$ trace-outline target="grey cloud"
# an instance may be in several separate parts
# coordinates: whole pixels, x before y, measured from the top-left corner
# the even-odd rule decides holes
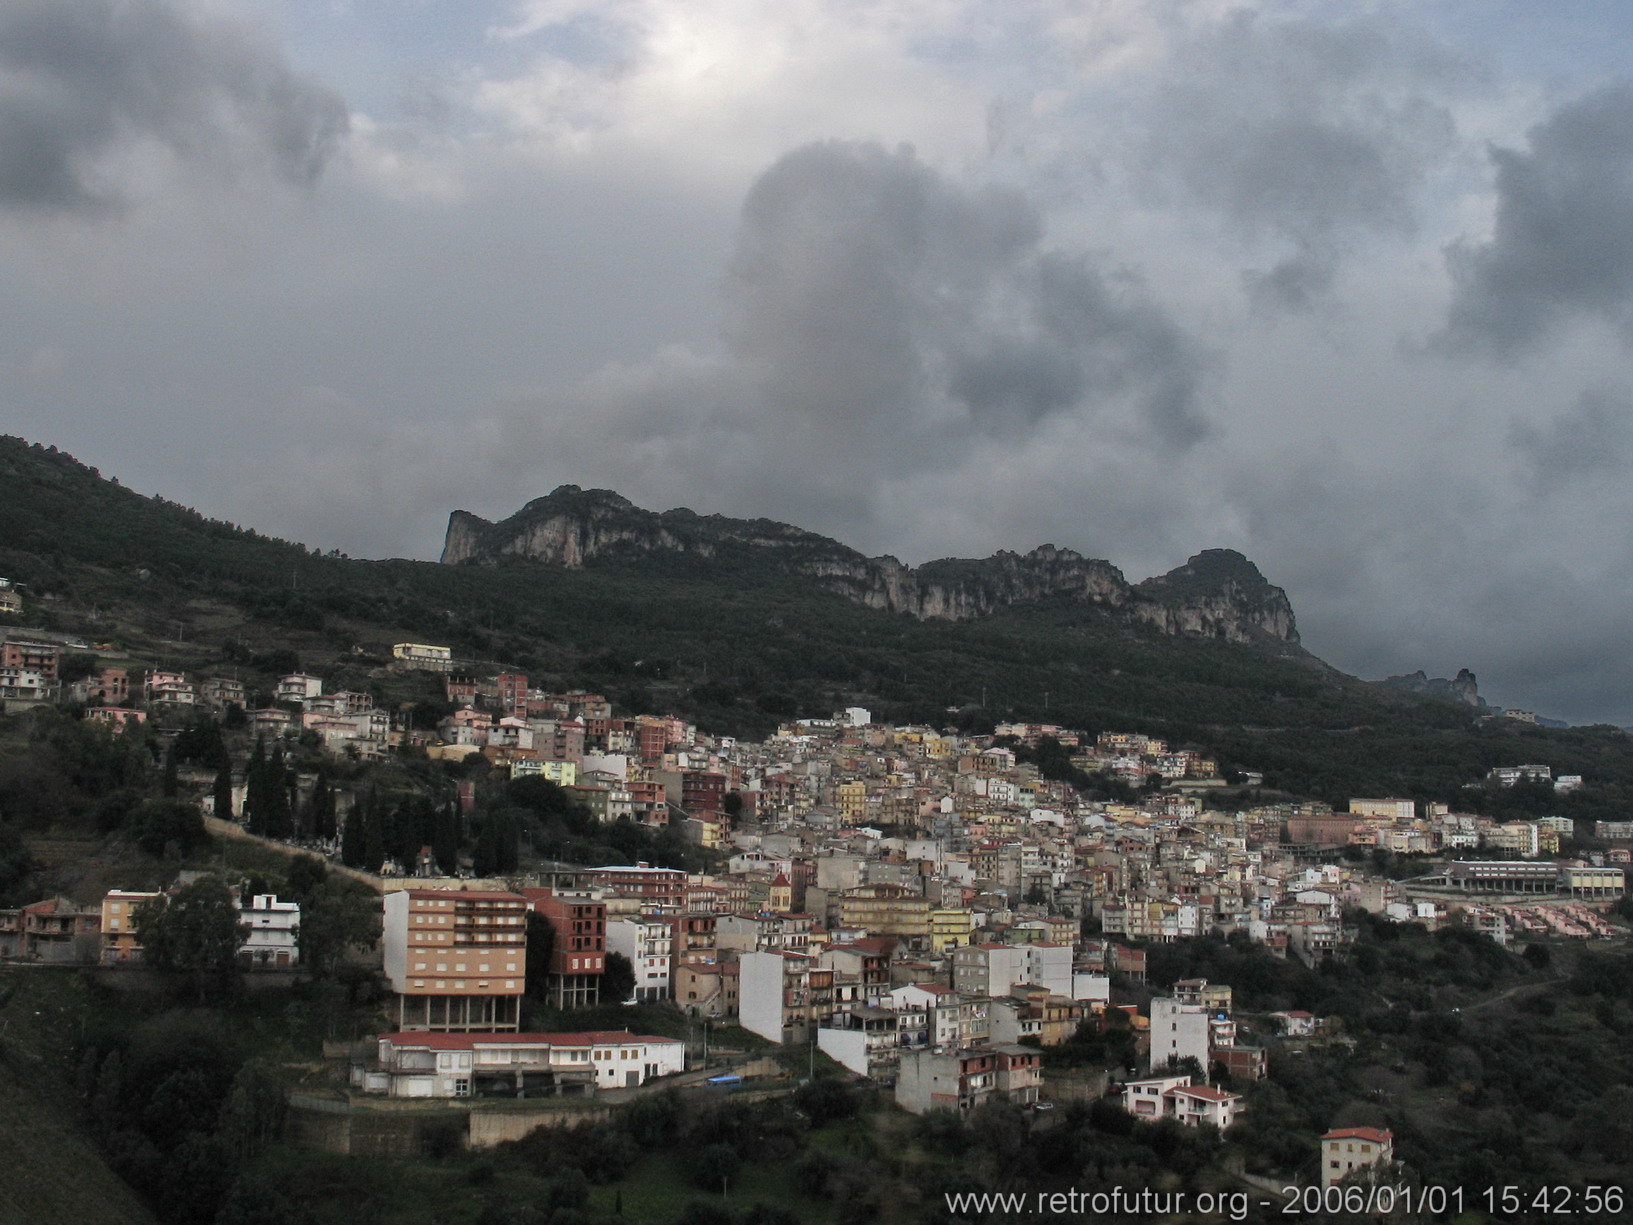
[[[1380,465],[1326,453],[1299,462],[1286,459],[1276,474],[1242,469],[1232,473],[1229,499],[1250,517],[1244,549],[1292,597],[1307,648],[1346,671],[1373,679],[1422,668],[1442,676],[1467,666],[1478,675],[1487,700],[1578,721],[1628,720],[1627,691],[1633,683],[1633,664],[1617,646],[1633,628],[1627,606],[1626,496],[1584,518],[1578,505],[1512,498],[1502,477],[1457,464],[1455,455],[1427,451]]]
[[[1270,239],[1292,244],[1295,254],[1268,274],[1250,273],[1247,285],[1261,305],[1299,308],[1326,291],[1347,244],[1359,233],[1410,231],[1415,219],[1414,193],[1455,140],[1455,124],[1441,97],[1463,88],[1469,71],[1446,51],[1401,29],[1367,21],[1335,26],[1293,20],[1272,21],[1241,12],[1196,33],[1180,45],[1147,109],[1147,173],[1158,190],[1215,211],[1248,240]]]
[[[1244,274],[1243,280],[1256,306],[1295,313],[1309,309],[1322,299],[1331,288],[1336,273],[1336,260],[1332,254],[1305,251],[1280,262],[1267,273],[1252,271]]]
[[[721,350],[707,358],[671,349],[557,392],[537,393],[513,406],[511,431],[528,430],[532,444],[508,446],[510,479],[545,483],[536,463],[543,454],[561,479],[609,484],[648,504],[700,503],[728,513],[768,513],[857,541],[875,538],[883,505],[906,480],[960,488],[965,474],[1063,438],[1082,449],[1079,470],[1098,456],[1173,457],[1207,433],[1200,400],[1209,361],[1184,331],[1127,279],[1102,273],[1090,261],[1049,250],[1034,205],[1013,190],[958,185],[907,150],[832,141],[796,149],[765,171],[747,195],[721,287],[723,327]]]
[[[154,141],[191,166],[232,174],[248,163],[264,167],[293,184],[308,185],[316,179],[347,124],[347,111],[339,96],[294,74],[277,54],[238,27],[157,0],[129,3],[116,0],[0,0],[0,206],[38,210],[98,210],[121,202],[121,186],[108,169],[108,158]]]
[[[942,436],[1025,428],[1059,413],[1094,413],[1116,398],[1130,399],[1142,424],[1170,443],[1188,444],[1205,432],[1196,392],[1203,360],[1172,320],[1131,289],[1112,284],[1085,261],[1044,250],[1038,213],[1021,195],[997,188],[965,189],[946,180],[905,149],[890,152],[870,144],[826,143],[794,151],[765,173],[748,195],[726,287],[730,347],[739,361],[763,374],[768,410],[912,433],[917,427]]]
[[[1543,493],[1559,488],[1562,482],[1599,475],[1623,476],[1633,455],[1633,406],[1626,397],[1602,389],[1585,392],[1570,411],[1543,426],[1520,421],[1513,428],[1508,442],[1524,461],[1527,479],[1537,493]]]
[[[1456,289],[1445,330],[1437,340],[1442,349],[1510,357],[1530,349],[1574,317],[1598,317],[1626,330],[1633,324],[1633,85],[1603,89],[1570,103],[1529,132],[1526,150],[1493,149],[1497,200],[1494,234],[1489,242],[1459,244],[1447,253]]]

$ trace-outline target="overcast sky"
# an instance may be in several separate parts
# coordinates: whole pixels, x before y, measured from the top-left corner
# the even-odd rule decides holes
[[[1359,676],[1474,669],[1488,699],[1578,721],[1633,721],[1633,78],[1633,8],[1614,2],[1221,3],[1130,0],[0,0],[0,430],[60,447],[132,486],[262,530],[360,556],[436,557],[451,508],[499,518],[562,482],[615,488],[641,505],[783,519],[910,562],[1052,543],[1111,560],[1137,581],[1208,547],[1237,547],[1290,594],[1307,647]]]

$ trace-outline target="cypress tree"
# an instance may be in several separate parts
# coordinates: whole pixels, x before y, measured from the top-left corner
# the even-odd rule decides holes
[[[264,768],[263,792],[265,797],[266,810],[263,822],[263,831],[266,837],[282,839],[288,838],[293,833],[293,819],[291,811],[288,780],[284,754],[281,746],[275,746]]]
[[[352,806],[347,816],[341,841],[341,860],[348,867],[359,868],[363,867],[365,854],[364,831],[366,809],[362,801],[356,801]]]
[[[452,801],[437,809],[436,824],[432,842],[434,854],[440,870],[444,875],[453,876],[457,873],[459,840],[458,831],[458,819]]]
[[[218,769],[213,786],[214,806],[214,815],[220,819],[230,821],[234,819],[233,806],[233,778],[230,762],[223,762]]]
[[[336,821],[334,796],[328,780],[325,768],[320,763],[311,798],[310,807],[312,836],[321,840],[334,839],[336,832]]]
[[[513,874],[519,869],[520,849],[520,822],[514,813],[507,811],[501,828],[500,849],[500,871]]]
[[[161,789],[161,793],[164,798],[171,799],[176,798],[179,792],[179,771],[174,740],[167,748],[164,759]]]
[[[478,877],[487,877],[495,874],[499,868],[498,826],[499,818],[497,812],[491,811],[484,815],[477,838],[473,858],[473,870]]]
[[[264,740],[258,735],[246,768],[246,786],[243,810],[243,825],[252,834],[262,835],[266,834],[267,800],[265,793],[266,775],[266,758]]]
[[[371,791],[365,814],[363,825],[363,849],[364,869],[372,874],[379,872],[385,857],[383,818],[377,796]]]

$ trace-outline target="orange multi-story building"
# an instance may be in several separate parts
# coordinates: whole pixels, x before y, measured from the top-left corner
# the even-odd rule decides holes
[[[599,1002],[600,989],[605,967],[606,931],[606,904],[597,894],[583,890],[556,890],[548,888],[527,888],[522,891],[529,909],[548,919],[555,933],[548,970],[550,1002],[557,1008],[592,1006]]]
[[[458,889],[405,889],[388,893],[384,899],[384,971],[398,997],[398,1028],[449,1031],[512,1031],[519,1028],[520,1001],[525,989],[527,900],[519,894],[501,891]]]
[[[158,892],[133,892],[111,889],[102,900],[100,926],[102,938],[101,961],[105,964],[128,964],[138,962],[142,959],[142,948],[137,939],[134,921],[135,912],[144,903],[162,897]]]

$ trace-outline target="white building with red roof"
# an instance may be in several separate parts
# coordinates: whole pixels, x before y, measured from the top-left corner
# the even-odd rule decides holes
[[[1211,1125],[1224,1132],[1233,1123],[1238,1112],[1241,1095],[1203,1085],[1192,1085],[1190,1076],[1169,1076],[1130,1081],[1123,1086],[1122,1107],[1137,1118],[1148,1121],[1171,1118],[1187,1126]]]
[[[454,1033],[411,1031],[379,1035],[374,1060],[354,1070],[352,1082],[365,1090],[400,1098],[586,1096],[598,1089],[631,1088],[685,1070],[685,1046],[680,1040],[620,1031],[596,1031],[573,1033]]]
[[[1321,1174],[1323,1187],[1338,1183],[1358,1169],[1382,1170],[1393,1163],[1392,1134],[1389,1130],[1368,1127],[1334,1129],[1321,1137]]]

